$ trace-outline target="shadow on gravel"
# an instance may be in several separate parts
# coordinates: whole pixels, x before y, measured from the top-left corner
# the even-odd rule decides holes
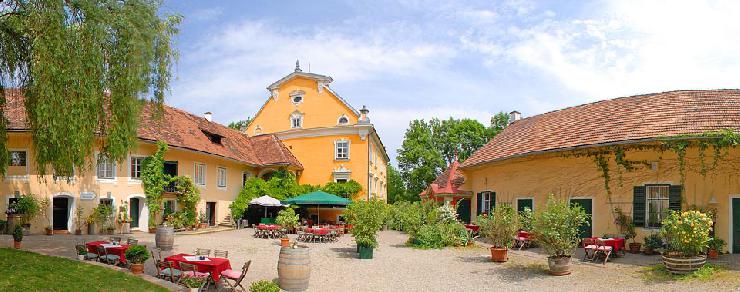
[[[458,261],[468,263],[488,263],[497,264],[493,262],[492,262],[490,258],[490,257],[479,255],[475,255],[477,256],[463,256],[457,257]]]
[[[547,270],[547,266],[542,264],[524,264],[508,262],[499,266],[495,269],[491,270],[490,275],[494,275],[506,282],[521,282],[533,279],[537,279],[549,277]]]
[[[357,258],[358,256],[356,250],[356,248],[344,247],[346,248],[329,248],[339,256],[337,257],[344,258]]]

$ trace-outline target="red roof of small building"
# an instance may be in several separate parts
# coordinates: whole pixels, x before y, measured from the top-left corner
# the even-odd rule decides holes
[[[204,118],[164,104],[161,118],[156,120],[152,103],[147,103],[142,109],[137,134],[138,138],[147,141],[162,141],[171,146],[219,156],[255,166],[284,166],[302,169],[302,165],[298,160],[275,135],[262,135],[250,137],[238,131],[214,122],[209,121]],[[7,122],[7,129],[11,131],[28,131],[29,127],[22,92],[17,89],[6,89],[6,103],[4,111]],[[221,144],[215,143],[210,140],[209,135],[216,135],[221,137]]]
[[[725,129],[740,130],[740,89],[727,89],[725,90],[684,90],[616,98],[567,108],[546,113],[515,121],[465,161],[460,167],[467,168],[495,161],[536,153],[628,141],[638,142],[663,137],[690,134],[698,134]]]
[[[459,168],[459,162],[456,160],[449,165],[447,169],[438,176],[420,195],[422,197],[435,197],[438,195],[447,195],[466,194],[470,192],[459,190],[459,187],[465,182],[465,177]]]

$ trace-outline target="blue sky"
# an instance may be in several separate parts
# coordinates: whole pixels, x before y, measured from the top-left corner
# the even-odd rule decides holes
[[[418,118],[471,117],[486,123],[495,112],[518,110],[526,117],[569,106],[615,97],[680,89],[738,88],[740,73],[740,1],[649,1],[465,1],[370,1],[165,1],[161,12],[182,14],[184,19],[177,41],[180,57],[168,104],[196,113],[213,112],[215,120],[224,124],[254,115],[268,95],[265,87],[292,71],[296,59],[300,59],[303,69],[334,77],[332,88],[357,108],[366,105],[393,161],[409,121]]]

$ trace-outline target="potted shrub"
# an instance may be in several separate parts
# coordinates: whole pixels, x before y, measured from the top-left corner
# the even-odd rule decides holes
[[[514,238],[519,228],[517,217],[517,212],[509,205],[500,204],[493,209],[490,216],[479,216],[477,223],[480,227],[480,234],[492,244],[491,251],[491,259],[495,262],[506,262],[508,259],[508,250],[514,242]]]
[[[23,232],[23,227],[20,226],[22,225],[16,225],[13,231],[14,248],[16,249],[20,249],[21,247],[21,243],[24,235]]]
[[[626,227],[624,231],[625,231],[625,239],[632,239],[632,241],[629,245],[630,253],[636,254],[640,252],[642,245],[640,242],[636,242],[636,233],[635,226],[634,224],[630,222]]]
[[[149,259],[149,253],[144,245],[132,245],[126,250],[125,255],[126,259],[130,264],[130,269],[133,274],[142,274],[144,269],[144,262]]]
[[[710,240],[709,234],[713,223],[711,218],[707,214],[697,211],[687,211],[681,212],[671,211],[669,215],[662,221],[662,226],[660,232],[661,236],[666,239],[667,245],[667,251],[662,257],[664,265],[671,273],[678,274],[686,274],[697,270],[703,266],[706,262],[706,257],[704,253]]]
[[[299,225],[299,217],[292,208],[286,208],[280,211],[279,211],[277,216],[275,220],[276,224],[280,225],[288,232],[292,233],[295,228]]]
[[[545,209],[535,214],[532,221],[534,235],[537,241],[549,255],[548,259],[549,271],[551,275],[566,275],[570,274],[570,261],[575,249],[580,244],[579,231],[580,226],[587,223],[587,215],[581,206],[572,206],[564,201],[556,200],[554,196],[550,195]]]
[[[376,199],[366,201],[357,201],[349,205],[345,213],[348,223],[353,226],[351,232],[358,246],[359,259],[372,259],[373,255],[373,249],[378,246],[377,237],[377,232],[381,229],[385,219],[385,203]]]
[[[78,246],[77,250],[78,260],[83,261],[85,260],[85,257],[88,252],[85,246],[84,245],[82,246]]]
[[[79,205],[76,209],[75,216],[75,222],[76,226],[75,231],[75,235],[81,235],[82,233],[82,227],[85,223],[86,221],[83,217],[83,211],[84,209],[80,206]]]
[[[190,276],[192,277],[183,277],[180,281],[179,283],[190,289],[191,292],[197,292],[205,283],[207,278],[205,277],[194,277]]]
[[[198,227],[202,229],[203,228],[207,228],[209,224],[208,219],[205,212],[204,211],[200,211],[199,214],[199,225]]]
[[[279,292],[281,291],[278,285],[271,281],[265,280],[262,280],[254,282],[250,285],[249,291],[252,292]]]
[[[657,250],[663,247],[663,244],[662,239],[658,233],[653,233],[645,237],[645,247],[643,252],[647,255],[651,255],[655,254]]]
[[[725,241],[719,238],[714,237],[709,240],[708,245],[708,250],[707,254],[710,259],[717,259],[720,253],[721,255],[722,251],[722,250],[725,244]]]
[[[44,199],[38,200],[39,209],[38,213],[44,218],[47,225],[45,228],[46,235],[53,235],[53,229],[51,219],[49,216],[49,212],[51,207],[51,200],[48,198],[42,198]]]

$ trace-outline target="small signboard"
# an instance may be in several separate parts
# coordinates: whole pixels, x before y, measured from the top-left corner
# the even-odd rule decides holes
[[[81,200],[93,200],[96,198],[96,194],[93,192],[81,192],[80,197]]]

